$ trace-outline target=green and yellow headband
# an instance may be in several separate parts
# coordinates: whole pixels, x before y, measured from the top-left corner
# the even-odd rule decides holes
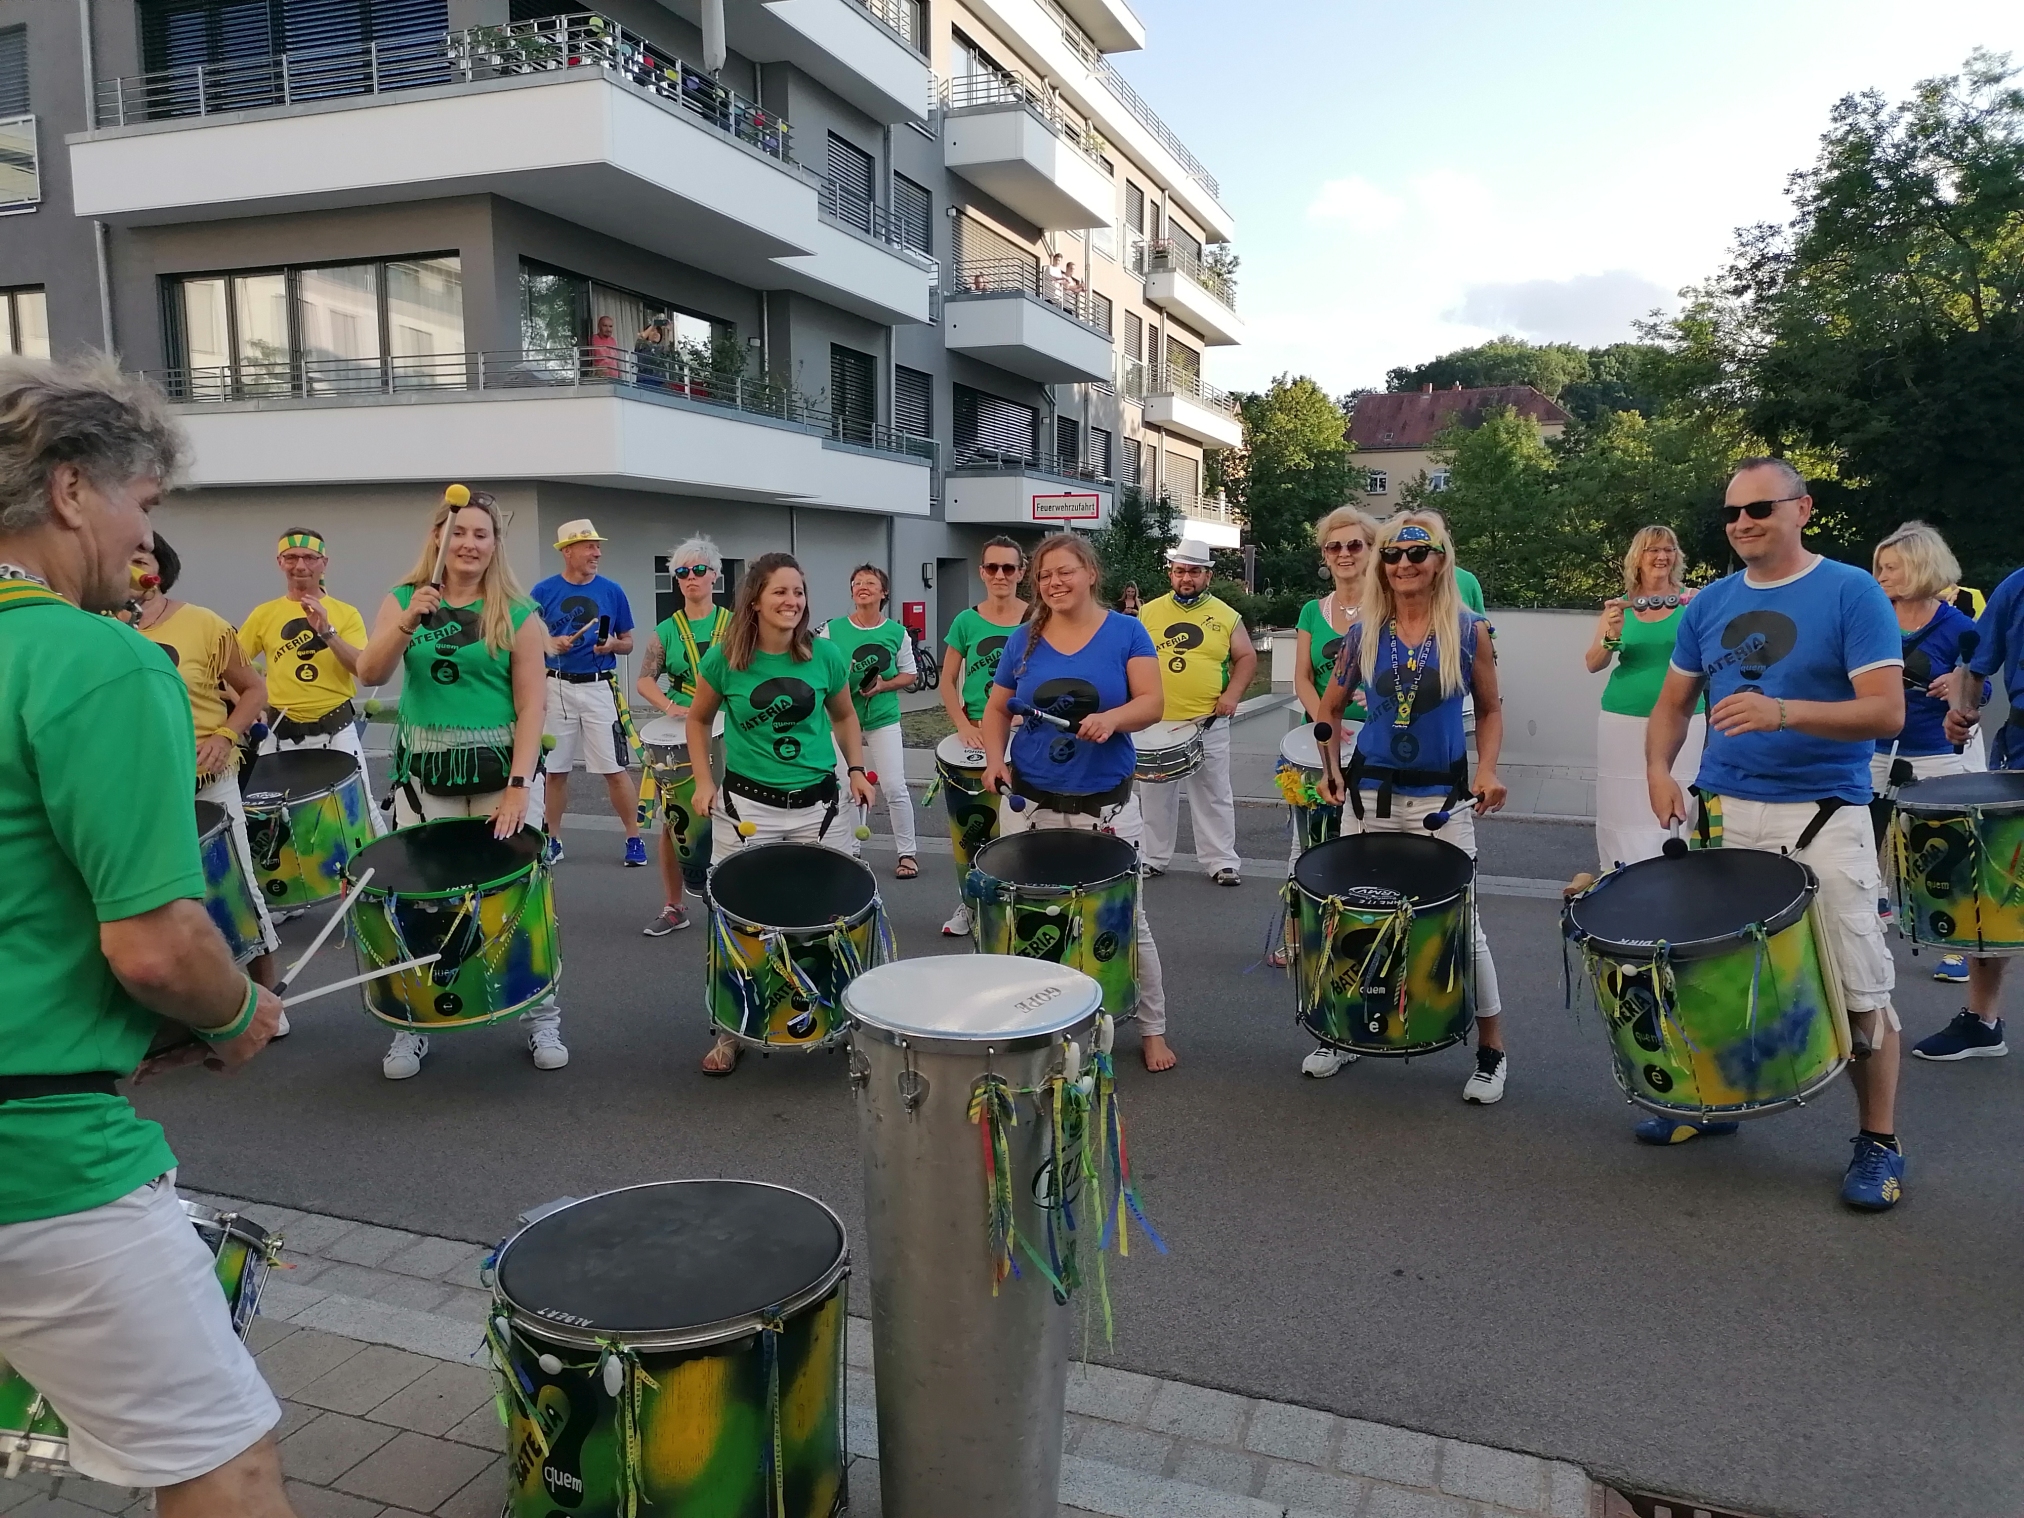
[[[326,552],[325,541],[314,533],[298,532],[283,535],[278,542],[277,554],[291,550],[307,550],[323,556]]]

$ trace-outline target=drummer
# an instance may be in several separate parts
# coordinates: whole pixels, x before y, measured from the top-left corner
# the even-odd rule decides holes
[[[687,718],[691,755],[706,753],[712,721],[720,709],[725,711],[725,777],[720,787],[705,766],[695,768],[694,806],[710,814],[713,862],[720,862],[747,845],[781,841],[821,843],[855,855],[855,807],[871,805],[876,797],[864,767],[861,735],[850,692],[848,660],[834,641],[812,636],[804,575],[793,556],[776,552],[758,556],[746,570],[728,626],[703,656]],[[722,1032],[701,1066],[708,1075],[729,1075],[741,1049],[734,1036]],[[849,806],[836,774],[838,751],[843,754]]]
[[[1720,845],[1785,852],[1811,867],[1819,881],[1818,916],[1834,943],[1857,1059],[1851,1066],[1861,1125],[1840,1193],[1844,1202],[1861,1210],[1886,1211],[1902,1197],[1905,1160],[1893,1127],[1899,1055],[1899,1019],[1890,1002],[1896,974],[1877,909],[1882,879],[1868,809],[1873,742],[1905,727],[1902,638],[1885,593],[1868,574],[1809,552],[1801,539],[1813,505],[1805,480],[1781,458],[1744,459],[1729,482],[1723,510],[1728,540],[1745,568],[1701,590],[1684,612],[1669,672],[1648,723],[1647,780],[1653,813],[1663,827],[1689,819],[1689,807],[1671,770],[1704,689],[1711,705],[1693,819],[1705,845],[1720,825]],[[1639,1141],[1663,1145],[1737,1131],[1736,1122],[1687,1122],[1655,1116],[1636,1125]]]
[[[511,570],[503,547],[504,528],[494,496],[453,484],[434,512],[415,567],[382,601],[368,645],[358,661],[358,678],[377,685],[401,670],[402,681],[393,764],[394,821],[401,827],[452,817],[488,817],[498,838],[510,838],[542,814],[541,744],[547,699],[545,626]],[[559,1007],[552,993],[522,1016],[535,1068],[552,1072],[568,1065]],[[417,1076],[431,1044],[427,1035],[397,1031],[381,1063],[387,1080]]]
[[[946,633],[939,688],[942,704],[961,742],[972,752],[984,752],[984,736],[980,724],[989,698],[995,672],[1009,633],[1025,620],[1031,607],[1017,595],[1026,562],[1023,550],[1015,539],[1000,535],[987,540],[982,547],[979,572],[987,592],[984,601],[957,614]],[[944,936],[967,936],[972,930],[969,904],[960,900],[955,911],[940,929]],[[977,848],[999,833],[996,824],[988,836],[974,841]],[[962,865],[959,851],[958,874],[960,887]],[[962,839],[952,839],[961,851]]]
[[[1257,653],[1238,613],[1210,592],[1211,556],[1206,543],[1185,539],[1166,553],[1171,593],[1145,604],[1139,616],[1155,643],[1163,689],[1165,722],[1203,721],[1202,759],[1195,771],[1176,781],[1140,783],[1146,839],[1144,864],[1148,875],[1164,875],[1172,859],[1178,834],[1181,787],[1186,786],[1197,859],[1215,885],[1241,886],[1230,763],[1230,719],[1242,700],[1257,666]]]
[[[1006,641],[984,714],[986,791],[1008,790],[1026,804],[1000,808],[1000,832],[1007,836],[1033,829],[1069,829],[1110,833],[1139,848],[1144,826],[1133,778],[1137,755],[1129,735],[1157,722],[1165,701],[1155,650],[1143,624],[1104,608],[1097,598],[1102,572],[1086,540],[1070,532],[1045,538],[1032,563],[1038,603],[1031,620]],[[1167,1007],[1158,952],[1141,902],[1137,919],[1138,1011],[1143,1064],[1151,1072],[1168,1070],[1178,1062],[1166,1038]],[[1033,717],[1013,730],[1009,703],[1014,697],[1076,724],[1072,733]]]
[[[1325,695],[1319,720],[1338,724],[1351,696],[1360,690],[1370,715],[1358,732],[1347,778],[1331,763],[1325,765],[1323,788],[1332,801],[1349,806],[1342,820],[1343,836],[1379,831],[1424,836],[1430,817],[1442,816],[1434,835],[1476,857],[1474,816],[1501,810],[1508,792],[1496,774],[1503,724],[1495,655],[1488,621],[1462,604],[1444,521],[1434,512],[1406,511],[1382,523],[1376,541],[1378,563],[1367,576],[1356,626],[1346,634],[1336,674]],[[1464,1101],[1487,1105],[1502,1100],[1508,1073],[1497,974],[1479,914],[1471,914],[1474,938],[1476,1065],[1461,1091]],[[1303,1059],[1303,1074],[1326,1079],[1357,1056],[1323,1046]],[[1474,783],[1470,784],[1462,702],[1474,697],[1478,756]]]
[[[850,580],[851,614],[828,621],[817,635],[834,641],[847,654],[852,680],[852,697],[860,724],[868,766],[886,800],[888,818],[898,856],[894,874],[896,879],[913,879],[919,874],[913,806],[905,775],[899,691],[910,688],[918,672],[907,629],[884,615],[891,588],[886,571],[869,563],[853,569]]]
[[[636,688],[641,698],[666,718],[685,724],[703,654],[721,637],[731,612],[714,603],[715,588],[723,567],[720,551],[709,537],[697,536],[685,540],[669,557],[670,574],[681,594],[682,607],[658,625],[645,652]],[[657,773],[653,776],[662,825],[657,854],[667,900],[662,910],[642,933],[656,938],[691,925],[684,901],[684,885],[701,892],[705,885],[711,857],[711,824],[709,814],[693,805],[693,776]],[[664,675],[674,688],[664,693],[660,682]]]

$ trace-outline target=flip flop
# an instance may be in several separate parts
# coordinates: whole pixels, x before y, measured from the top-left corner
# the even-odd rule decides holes
[[[917,861],[913,856],[902,856],[897,862],[894,874],[896,879],[912,879],[917,877],[919,872]]]

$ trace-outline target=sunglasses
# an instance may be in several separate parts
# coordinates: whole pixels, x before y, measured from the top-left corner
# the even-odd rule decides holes
[[[1423,564],[1431,554],[1445,554],[1447,550],[1436,545],[1416,544],[1410,547],[1386,546],[1379,553],[1384,564],[1395,565],[1403,559],[1415,565]]]
[[[1020,571],[1020,566],[1015,563],[1008,564],[1000,562],[996,563],[987,562],[981,566],[982,572],[987,575],[1017,575]]]
[[[1322,545],[1323,553],[1335,554],[1367,551],[1369,545],[1361,539],[1345,541],[1330,541]]]
[[[684,580],[693,576],[699,578],[706,577],[714,573],[713,569],[706,565],[680,565],[672,568],[671,573],[677,580]]]
[[[1753,520],[1765,520],[1771,516],[1777,505],[1803,499],[1799,496],[1751,502],[1741,505],[1725,505],[1721,508],[1724,524],[1734,524],[1745,512]]]

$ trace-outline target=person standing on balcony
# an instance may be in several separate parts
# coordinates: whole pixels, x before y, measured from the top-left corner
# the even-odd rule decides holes
[[[1050,262],[1042,272],[1042,298],[1058,306],[1064,304],[1067,276],[1062,264],[1062,255],[1057,252],[1050,256]]]
[[[714,602],[715,586],[722,569],[721,553],[711,539],[699,536],[686,540],[669,556],[670,574],[681,592],[681,606],[658,626],[646,652],[637,685],[641,697],[667,717],[685,724],[703,655],[721,639],[731,614]],[[688,774],[656,771],[655,788],[662,824],[658,855],[666,894],[664,910],[643,931],[645,936],[659,937],[690,925],[684,901],[684,885],[700,893],[705,887],[711,860],[711,824],[708,811],[696,808],[693,800],[695,755]],[[722,765],[714,743],[699,760],[715,773]],[[673,689],[663,692],[659,683],[664,674]]]
[[[1165,722],[1202,721],[1203,758],[1199,767],[1180,781],[1141,784],[1146,836],[1144,866],[1150,876],[1165,874],[1176,848],[1181,788],[1187,789],[1197,856],[1205,874],[1218,886],[1241,886],[1230,765],[1230,719],[1241,702],[1256,669],[1257,653],[1238,613],[1209,591],[1212,560],[1206,543],[1186,539],[1167,553],[1171,593],[1146,604],[1139,616],[1157,647],[1165,701]]]
[[[1068,261],[1063,269],[1062,288],[1062,303],[1064,307],[1073,311],[1079,308],[1082,298],[1087,293],[1087,288],[1076,272],[1076,265],[1074,261]]]
[[[836,643],[848,659],[852,694],[862,734],[867,766],[885,798],[897,856],[895,879],[908,880],[919,875],[913,807],[905,776],[899,692],[912,686],[917,670],[906,628],[884,615],[890,592],[886,571],[867,563],[853,570],[850,581],[852,613],[826,622],[818,635]]]
[[[548,631],[546,732],[556,741],[547,761],[546,819],[549,862],[560,862],[564,855],[559,832],[566,811],[568,779],[580,745],[586,772],[604,777],[610,804],[627,831],[622,860],[626,867],[644,867],[646,853],[637,818],[637,796],[629,770],[631,744],[619,711],[620,698],[615,677],[617,655],[632,652],[634,623],[627,595],[617,583],[597,573],[604,541],[588,518],[562,524],[554,546],[563,558],[563,571],[538,582],[531,593]]]
[[[622,365],[618,342],[615,335],[614,320],[610,315],[602,315],[596,319],[594,331],[590,339],[588,371],[591,378],[616,382],[622,378]]]
[[[1026,557],[1016,540],[1002,535],[987,540],[981,551],[979,572],[987,592],[984,601],[957,614],[946,633],[939,688],[943,707],[964,747],[974,754],[985,753],[984,733],[980,725],[1007,636],[1029,615],[1029,604],[1017,597]],[[963,798],[962,811],[988,810],[992,820],[989,831],[977,837],[957,823],[958,804],[950,802],[951,836],[959,894],[957,909],[941,928],[943,936],[966,936],[972,931],[971,911],[959,893],[974,851],[998,835],[998,799],[987,790],[981,798]]]

